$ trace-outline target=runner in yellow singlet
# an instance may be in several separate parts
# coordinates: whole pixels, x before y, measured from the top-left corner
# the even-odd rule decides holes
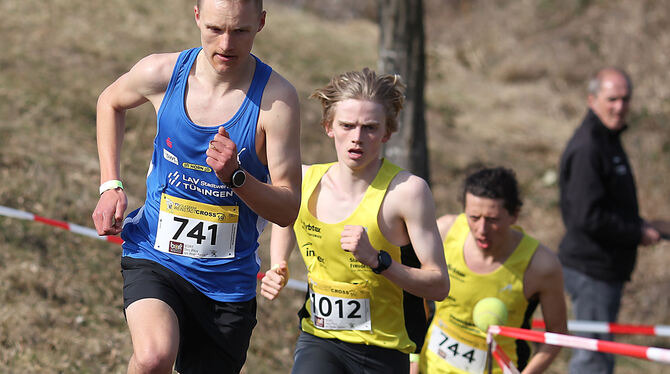
[[[301,331],[295,350],[293,373],[326,374],[393,373],[406,374],[409,369],[409,353],[420,349],[426,326],[421,297],[436,300],[444,300],[449,290],[447,268],[435,219],[434,203],[427,182],[381,158],[382,146],[397,128],[396,117],[403,104],[402,84],[395,75],[377,75],[369,69],[336,75],[327,86],[316,91],[314,95],[323,105],[323,125],[328,136],[334,140],[337,156],[337,162],[303,167],[302,201],[298,217],[292,229],[273,226],[271,245],[271,263],[280,265],[267,273],[262,283],[261,294],[271,299],[275,298],[285,283],[287,259],[296,242],[308,270],[309,290],[304,306],[299,314]]]
[[[519,197],[517,182],[513,171],[500,167],[479,170],[466,178],[462,194],[465,214],[444,216],[438,219],[438,226],[443,239],[445,257],[448,264],[451,287],[450,296],[435,305],[435,312],[427,334],[420,358],[421,374],[446,373],[486,373],[486,335],[474,325],[472,311],[478,301],[487,297],[495,297],[504,302],[508,310],[507,326],[529,328],[532,315],[537,305],[541,307],[548,331],[566,333],[566,309],[563,291],[562,269],[556,255],[515,225],[522,203]],[[497,335],[496,341],[523,373],[539,373],[547,368],[559,352],[560,347],[543,345],[529,361],[530,347],[527,342]],[[500,367],[493,363],[494,373],[502,373]],[[417,365],[413,364],[413,372],[417,373]]]

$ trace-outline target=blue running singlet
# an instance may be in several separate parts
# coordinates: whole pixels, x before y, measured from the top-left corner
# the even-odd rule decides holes
[[[218,178],[205,161],[208,145],[218,131],[218,126],[209,127],[196,125],[187,115],[184,106],[188,78],[194,62],[201,48],[194,48],[180,53],[157,116],[157,134],[154,140],[154,149],[146,183],[147,191],[145,204],[128,215],[124,222],[123,233],[123,256],[152,260],[173,271],[191,283],[204,294],[214,300],[226,302],[248,301],[256,296],[256,275],[261,266],[257,254],[258,238],[266,223],[226,186]],[[243,103],[233,118],[219,126],[224,126],[237,147],[240,164],[244,170],[262,182],[269,181],[268,169],[260,161],[255,151],[256,130],[262,96],[272,69],[254,56],[257,62],[253,79]]]

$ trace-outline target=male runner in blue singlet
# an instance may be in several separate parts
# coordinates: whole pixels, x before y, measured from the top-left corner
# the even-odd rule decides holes
[[[99,235],[121,234],[124,241],[121,265],[124,279],[124,306],[134,350],[128,366],[128,373],[171,373],[174,365],[180,373],[238,373],[244,363],[251,333],[256,321],[256,275],[260,266],[257,254],[258,238],[268,220],[283,227],[291,224],[298,213],[300,196],[299,115],[297,94],[291,84],[250,53],[256,33],[264,27],[265,17],[261,0],[198,0],[194,8],[196,24],[200,30],[202,46],[177,53],[154,54],[144,58],[100,94],[97,109],[97,134],[101,173],[100,199],[92,216]],[[157,131],[147,182],[147,192],[145,204],[122,220],[128,202],[120,180],[120,153],[123,136],[125,111],[150,101],[157,113]]]

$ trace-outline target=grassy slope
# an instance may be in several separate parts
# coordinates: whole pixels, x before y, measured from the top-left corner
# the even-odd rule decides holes
[[[565,1],[514,2],[506,7],[483,1],[461,1],[457,5],[441,6],[442,1],[428,0],[428,116],[434,193],[440,214],[458,211],[456,192],[464,171],[476,163],[503,163],[517,170],[527,199],[521,225],[555,249],[562,229],[556,205],[556,185],[548,182],[563,145],[584,112],[582,83],[591,71],[607,61],[630,69],[636,84],[632,130],[624,138],[637,175],[643,215],[667,216],[670,141],[668,133],[669,91],[663,81],[670,38],[664,35],[669,21],[661,2],[650,0],[637,2]],[[94,122],[96,97],[103,88],[145,54],[155,51],[175,51],[197,44],[198,36],[191,18],[191,0],[168,2],[159,11],[142,2],[127,0],[92,2],[81,0],[7,0],[0,3],[0,40],[4,48],[0,63],[0,204],[91,227],[90,214],[97,199],[98,174]],[[0,217],[0,367],[2,372],[41,373],[122,373],[131,349],[122,313],[117,247],[34,223]],[[368,21],[336,21],[277,6],[277,1],[266,1],[270,12],[267,25],[253,51],[296,85],[302,101],[302,154],[306,164],[333,159],[333,153],[317,124],[318,106],[306,98],[313,88],[324,84],[332,73],[376,64],[376,26]],[[303,296],[289,290],[282,300],[271,304],[259,298],[259,324],[254,333],[246,373],[287,372],[297,331],[295,313]],[[670,283],[666,270],[668,243],[642,251],[635,278],[627,288],[620,320],[632,323],[669,324],[667,291]],[[140,205],[154,127],[153,112],[147,105],[129,114],[122,166],[132,209]],[[660,370],[660,365],[624,358],[619,373]],[[621,338],[638,344],[668,346],[662,338]],[[295,278],[305,279],[296,254],[291,264]],[[555,364],[554,372],[562,372],[564,361]]]

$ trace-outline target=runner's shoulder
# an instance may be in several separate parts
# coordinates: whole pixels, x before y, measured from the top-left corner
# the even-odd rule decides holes
[[[406,170],[401,170],[392,180],[389,186],[387,194],[391,194],[395,196],[395,198],[402,199],[424,198],[427,196],[431,196],[430,188],[427,182],[422,178]],[[408,202],[412,200],[404,200]]]
[[[557,255],[550,249],[546,246],[540,243],[528,266],[527,274],[537,278],[541,281],[555,277],[562,272],[562,267]]]
[[[402,169],[393,179],[389,185],[383,202],[385,209],[406,218],[413,217],[425,220],[430,215],[430,220],[434,220],[435,215],[434,212],[435,203],[430,188],[424,179]]]
[[[130,72],[133,75],[134,79],[140,79],[143,84],[155,89],[164,90],[167,86],[171,78],[179,53],[155,53],[147,56],[138,61],[133,67]]]
[[[264,92],[264,99],[269,99],[273,101],[278,100],[291,104],[297,105],[298,99],[297,91],[294,86],[290,82],[277,72],[273,70],[270,76]]]
[[[442,216],[437,219],[437,224],[442,240],[446,239],[446,236],[458,217],[458,215],[451,214],[447,214]]]

